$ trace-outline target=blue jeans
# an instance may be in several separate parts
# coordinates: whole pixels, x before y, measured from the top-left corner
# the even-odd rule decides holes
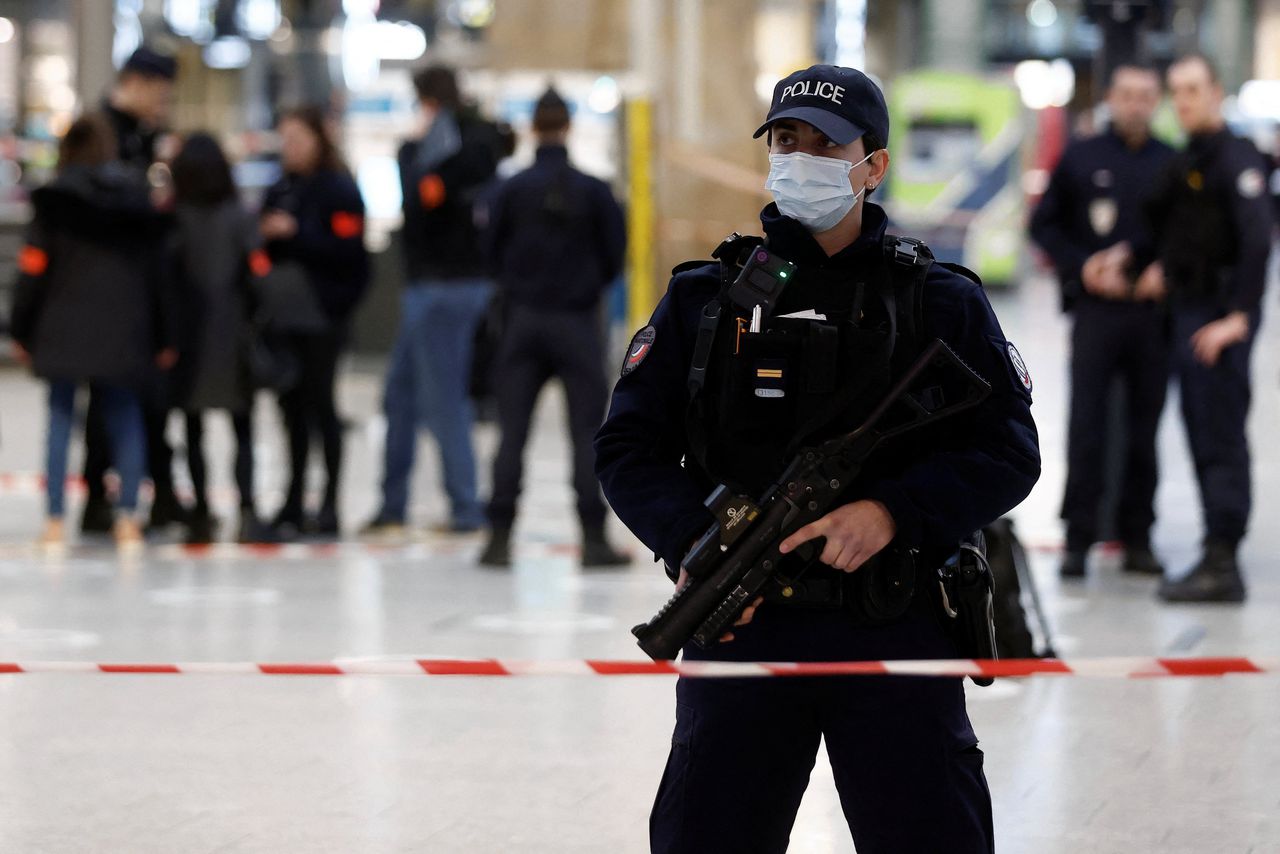
[[[478,497],[476,467],[472,438],[474,414],[469,395],[470,372],[475,332],[489,302],[492,286],[486,279],[417,281],[403,291],[401,320],[386,379],[384,406],[387,422],[384,465],[383,504],[379,519],[402,522],[406,519],[418,428],[424,425],[438,441],[445,490],[451,505],[451,524],[455,527],[478,527],[486,521],[483,507]]]
[[[139,485],[145,472],[146,460],[146,442],[142,410],[137,395],[125,388],[92,382],[91,391],[102,410],[114,466],[121,481],[118,508],[128,514],[136,510]],[[68,447],[74,420],[76,384],[70,381],[50,381],[49,386],[49,420],[46,465],[47,514],[54,518],[62,517],[65,510],[65,483],[67,468]]]

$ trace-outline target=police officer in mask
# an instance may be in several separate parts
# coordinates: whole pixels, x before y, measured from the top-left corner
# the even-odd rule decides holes
[[[1163,570],[1149,547],[1158,472],[1156,434],[1166,395],[1168,368],[1167,323],[1161,294],[1150,288],[1138,290],[1132,248],[1145,239],[1144,198],[1173,155],[1172,148],[1150,137],[1150,123],[1160,99],[1160,77],[1153,69],[1123,64],[1114,71],[1107,95],[1111,126],[1098,136],[1075,142],[1066,149],[1032,218],[1030,235],[1052,259],[1062,287],[1064,309],[1072,312],[1071,399],[1068,439],[1068,476],[1061,515],[1067,523],[1066,553],[1059,572],[1066,579],[1085,575],[1087,551],[1098,537],[1099,496],[1105,491],[1104,471],[1109,401],[1114,378],[1121,378],[1126,392],[1125,463],[1116,527],[1124,546],[1124,570],[1159,575]]]
[[[1250,455],[1245,428],[1251,395],[1250,356],[1260,318],[1272,224],[1271,204],[1267,196],[1265,160],[1251,143],[1230,133],[1222,114],[1223,89],[1211,60],[1195,54],[1175,61],[1168,71],[1168,83],[1179,122],[1189,135],[1188,145],[1170,164],[1147,204],[1157,260],[1144,271],[1140,289],[1167,294],[1172,309],[1174,365],[1180,388],[1182,413],[1196,471],[1204,514],[1205,534],[1202,558],[1185,577],[1162,584],[1158,595],[1167,602],[1242,602],[1247,592],[1237,563],[1237,547],[1244,537],[1251,508]]]
[[[606,421],[596,436],[597,468],[606,496],[622,520],[666,563],[671,580],[684,584],[683,555],[713,520],[702,499],[721,481],[748,493],[767,487],[790,460],[787,449],[856,427],[925,342],[941,338],[990,383],[991,393],[980,405],[911,440],[889,445],[848,488],[844,503],[783,542],[784,563],[807,561],[805,593],[771,590],[712,651],[687,645],[685,659],[793,661],[951,657],[958,650],[942,629],[924,576],[954,552],[960,539],[1020,503],[1039,476],[1038,440],[1030,412],[1032,379],[1016,349],[1006,339],[981,288],[965,275],[935,262],[922,244],[886,237],[886,213],[865,199],[889,170],[889,117],[881,90],[858,70],[822,65],[796,72],[776,85],[769,114],[755,136],[767,136],[770,159],[769,189],[775,200],[760,214],[768,252],[796,265],[796,274],[765,317],[722,300],[722,269],[716,264],[695,261],[677,267],[667,293],[628,349]],[[958,679],[679,680],[674,740],[650,821],[653,852],[784,851],[821,740],[825,741],[853,839],[860,852],[993,851],[990,796]],[[913,557],[921,580],[895,613],[872,616],[847,591],[882,565]],[[700,317],[718,301],[722,308],[702,382],[693,381]],[[722,245],[719,257],[733,257],[740,240]]]

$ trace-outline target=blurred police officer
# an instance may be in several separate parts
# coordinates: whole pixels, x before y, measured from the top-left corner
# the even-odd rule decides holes
[[[1000,516],[1027,495],[1039,474],[1039,449],[1030,410],[1032,380],[1015,348],[1008,343],[980,286],[952,269],[932,263],[924,246],[886,237],[886,213],[864,197],[886,178],[889,117],[881,90],[858,70],[815,65],[777,83],[767,119],[755,135],[769,134],[770,173],[767,185],[776,201],[760,214],[769,251],[799,266],[798,271],[758,333],[734,303],[720,302],[721,269],[704,261],[681,265],[651,320],[629,347],[607,420],[596,437],[597,467],[607,497],[624,522],[667,563],[672,580],[688,547],[714,520],[702,501],[718,481],[761,490],[783,471],[789,446],[853,429],[925,343],[940,337],[991,383],[991,396],[941,429],[889,447],[850,486],[846,503],[781,544],[787,561],[804,560],[792,551],[815,539],[815,561],[806,571],[802,604],[785,592],[748,611],[716,650],[686,646],[684,658],[779,661],[952,657],[958,650],[943,632],[923,578],[955,550],[961,537]],[[990,798],[958,679],[764,680],[680,679],[672,748],[651,818],[651,842],[654,852],[783,852],[820,743],[825,739],[845,815],[859,852],[990,852],[993,848]],[[865,564],[892,543],[896,550],[918,549],[916,593],[877,623],[843,591],[877,569]],[[723,307],[702,386],[690,379],[700,319],[717,302]]]
[[[157,159],[156,143],[168,119],[178,67],[174,58],[144,45],[136,49],[123,64],[110,90],[103,99],[101,107],[116,134],[118,160],[137,171],[140,181]],[[153,529],[186,520],[187,514],[175,495],[172,474],[172,450],[164,436],[169,408],[166,391],[158,377],[153,379],[144,395],[148,468],[154,487],[150,524]],[[105,532],[111,530],[114,512],[106,493],[104,477],[111,464],[108,441],[99,407],[91,394],[87,417],[85,469],[87,496],[82,519],[82,529],[87,532]]]
[[[1210,60],[1196,54],[1176,61],[1168,71],[1168,83],[1179,122],[1190,136],[1187,147],[1171,163],[1148,203],[1158,260],[1144,272],[1141,289],[1167,292],[1172,311],[1174,363],[1180,386],[1181,406],[1200,490],[1205,526],[1203,557],[1184,578],[1163,583],[1158,594],[1166,601],[1244,601],[1245,587],[1235,555],[1246,530],[1251,507],[1250,456],[1245,429],[1251,394],[1250,356],[1260,317],[1272,222],[1265,161],[1251,143],[1230,133],[1222,116],[1223,89]]]
[[[532,121],[537,143],[535,164],[504,183],[491,204],[488,249],[503,304],[504,326],[493,374],[501,439],[493,470],[493,490],[488,509],[492,535],[479,561],[488,566],[508,566],[511,560],[510,539],[522,478],[522,458],[537,397],[547,381],[558,377],[564,385],[573,450],[573,480],[583,537],[582,563],[586,566],[622,565],[630,560],[610,547],[604,536],[605,508],[595,476],[592,440],[607,403],[600,304],[603,293],[620,272],[625,250],[625,225],[622,213],[606,184],[575,169],[570,163],[565,143],[570,127],[570,108],[552,88],[537,101]]]
[[[1101,135],[1068,146],[1030,223],[1031,236],[1052,258],[1062,288],[1064,309],[1074,313],[1071,366],[1071,403],[1068,440],[1068,473],[1062,515],[1067,524],[1067,549],[1060,571],[1065,578],[1085,575],[1087,552],[1098,536],[1099,499],[1105,487],[1104,471],[1109,402],[1114,378],[1123,380],[1127,405],[1124,432],[1127,442],[1116,529],[1124,545],[1124,570],[1160,575],[1162,569],[1149,547],[1157,479],[1156,432],[1165,400],[1168,372],[1167,322],[1161,294],[1136,288],[1132,247],[1144,238],[1143,200],[1173,155],[1173,149],[1151,137],[1150,123],[1161,96],[1157,71],[1125,64],[1114,71],[1107,96],[1111,124]]]

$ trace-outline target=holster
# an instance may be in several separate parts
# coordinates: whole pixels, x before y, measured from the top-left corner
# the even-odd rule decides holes
[[[937,586],[943,623],[962,657],[974,659],[994,659],[998,657],[995,643],[994,602],[994,577],[987,559],[985,543],[982,533],[978,531],[966,538],[955,553],[937,571]],[[979,686],[989,686],[994,680],[989,677],[970,676]]]

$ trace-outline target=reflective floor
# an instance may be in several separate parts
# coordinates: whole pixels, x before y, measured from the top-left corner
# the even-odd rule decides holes
[[[647,812],[669,745],[673,683],[669,677],[480,679],[366,677],[139,676],[54,674],[0,676],[0,852],[645,852]],[[577,566],[560,395],[549,389],[540,411],[514,571],[503,575],[473,566],[480,539],[426,533],[444,517],[433,447],[424,438],[414,535],[410,541],[259,552],[220,546],[198,554],[163,543],[134,558],[119,558],[104,544],[77,544],[62,556],[44,556],[33,547],[43,506],[35,477],[0,477],[0,660],[185,661],[281,661],[445,656],[530,658],[637,657],[627,629],[661,604],[670,586],[619,526],[615,533],[638,557],[629,571],[584,574]],[[1280,677],[1201,680],[1036,680],[969,689],[971,715],[983,743],[995,806],[999,851],[1032,854],[1157,852],[1280,852]],[[1252,595],[1246,607],[1168,607],[1153,601],[1154,581],[1121,576],[1113,553],[1096,551],[1088,580],[1067,586],[1055,578],[1065,418],[1066,332],[1050,283],[1039,280],[1019,293],[994,297],[1004,325],[1033,370],[1046,465],[1043,480],[1016,515],[1062,655],[1280,655],[1280,450],[1272,435],[1280,417],[1280,324],[1264,326],[1255,362],[1256,523],[1243,553]],[[377,366],[357,365],[343,377],[342,406],[350,418],[343,524],[352,531],[375,509],[379,443]],[[1199,512],[1174,397],[1161,433],[1164,468],[1156,549],[1176,573],[1190,564],[1199,538]],[[35,472],[40,466],[44,414],[40,386],[16,372],[0,373],[0,473]],[[851,852],[829,772],[820,762],[793,833],[793,852]],[[271,407],[261,402],[261,494],[279,497],[282,448]],[[217,464],[221,515],[231,518],[228,476]],[[227,426],[212,429],[215,459],[230,445]],[[483,426],[478,441],[487,461],[497,438]]]

